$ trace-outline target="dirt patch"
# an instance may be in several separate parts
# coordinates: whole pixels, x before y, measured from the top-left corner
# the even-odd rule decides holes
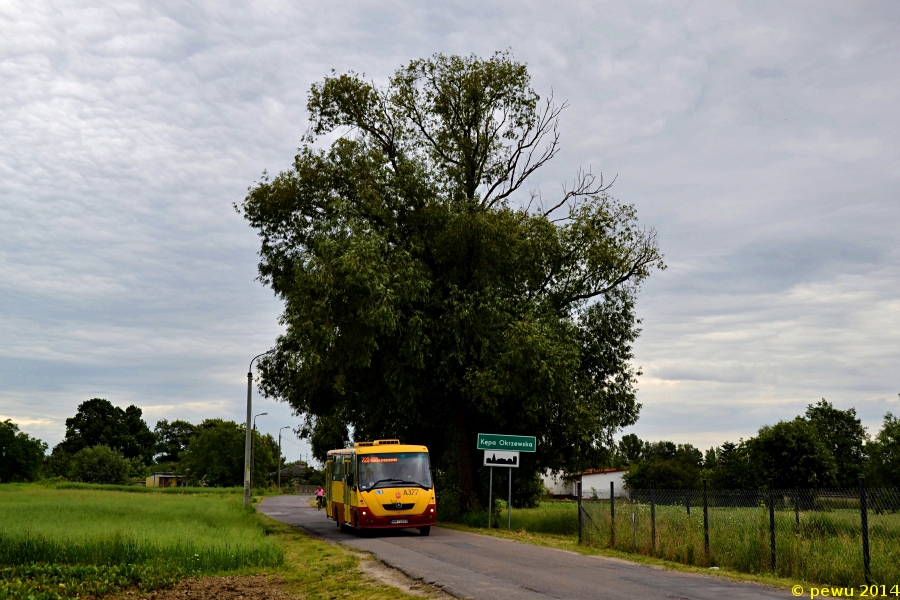
[[[362,555],[358,568],[366,576],[380,583],[393,587],[411,595],[429,598],[453,598],[438,587],[409,577],[403,573],[367,555]]]
[[[120,598],[139,598],[143,600],[182,600],[189,599],[212,600],[291,600],[292,596],[283,589],[283,582],[279,576],[255,575],[257,576],[231,576],[192,578],[183,580],[171,589],[156,591],[141,595],[131,592]]]

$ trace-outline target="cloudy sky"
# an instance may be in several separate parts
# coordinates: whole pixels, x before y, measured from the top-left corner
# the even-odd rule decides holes
[[[842,409],[854,406],[873,431],[886,411],[900,412],[900,196],[900,2],[712,2],[680,3],[564,2],[130,2],[2,1],[0,11],[0,414],[53,446],[79,403],[94,396],[142,407],[151,426],[159,419],[243,418],[248,361],[270,347],[278,332],[279,302],[255,280],[257,238],[231,207],[261,173],[286,168],[306,128],[305,92],[331,70],[356,70],[380,83],[405,62],[437,52],[487,55],[507,47],[529,66],[537,92],[570,102],[562,120],[563,151],[535,182],[548,197],[582,165],[618,178],[612,192],[622,201],[635,204],[643,223],[656,227],[669,268],[650,277],[639,300],[644,333],[636,347],[643,415],[633,431],[642,437],[710,445],[752,435],[761,425],[792,417],[823,396]],[[298,422],[284,405],[257,399],[260,428],[267,433]],[[291,435],[284,451],[299,459],[309,446]]]

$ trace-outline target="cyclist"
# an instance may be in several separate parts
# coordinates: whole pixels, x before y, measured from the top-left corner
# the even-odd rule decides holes
[[[317,486],[316,495],[317,509],[321,509],[324,505],[325,495],[324,489],[320,486]]]

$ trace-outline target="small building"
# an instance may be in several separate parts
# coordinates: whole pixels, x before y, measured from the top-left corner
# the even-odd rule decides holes
[[[577,498],[577,482],[582,482],[582,498],[589,499],[593,498],[602,499],[610,499],[610,483],[613,483],[615,497],[630,497],[624,487],[623,476],[628,470],[608,468],[606,469],[589,469],[583,472],[568,474],[553,474],[546,471],[543,475],[544,486],[552,496],[573,498]]]
[[[154,473],[154,474],[146,478],[146,487],[181,487],[184,485],[183,480],[183,476],[171,473]]]
[[[608,468],[609,469],[589,469],[584,472],[571,475],[573,482],[581,481],[582,485],[582,498],[610,499],[610,482],[614,487],[614,496],[627,498],[630,496],[624,486],[623,476],[628,470]]]
[[[565,497],[570,498],[575,496],[575,489],[572,480],[562,473],[555,474],[550,472],[543,472],[542,477],[544,486],[550,496],[557,497]]]
[[[281,475],[282,483],[288,483],[292,481],[300,479],[308,469],[308,465],[304,462],[299,462],[301,463],[288,466],[281,469]],[[278,476],[278,471],[274,471],[268,474],[270,479],[274,480]]]

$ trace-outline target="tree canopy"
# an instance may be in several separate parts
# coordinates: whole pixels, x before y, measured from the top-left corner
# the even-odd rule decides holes
[[[69,464],[68,477],[73,480],[89,483],[112,484],[123,485],[128,483],[131,466],[129,461],[117,450],[104,445],[98,445],[83,448],[72,456]]]
[[[186,450],[181,453],[179,465],[192,485],[200,485],[214,487],[232,487],[242,485],[244,468],[245,425],[219,419],[208,419],[196,427],[196,433],[191,437]],[[257,486],[265,486],[267,482],[267,474],[278,467],[278,444],[270,434],[262,435],[254,430],[253,435],[253,484]]]
[[[532,175],[559,152],[559,106],[532,90],[527,68],[506,52],[487,58],[436,55],[401,67],[382,89],[355,73],[333,74],[311,88],[308,101],[311,128],[290,169],[254,184],[239,209],[261,237],[259,276],[284,301],[284,333],[261,365],[262,392],[288,401],[306,420],[301,435],[310,438],[317,458],[350,439],[393,437],[429,446],[440,470],[455,472],[463,505],[470,506],[477,496],[475,436],[479,430],[538,436],[538,452],[523,462],[524,469],[577,469],[594,465],[608,450],[615,432],[638,419],[631,345],[638,335],[635,302],[638,287],[654,267],[663,268],[654,230],[639,226],[634,208],[610,198],[602,178],[583,171],[552,200],[525,188]],[[327,147],[316,147],[317,140],[338,134]]]
[[[29,481],[35,479],[42,464],[47,445],[39,439],[33,438],[26,433],[19,431],[18,425],[10,420],[0,421],[0,482],[21,481]]]
[[[870,484],[876,486],[900,488],[900,419],[889,412],[885,415],[882,428],[872,441],[866,446],[870,458],[867,467],[867,474]]]
[[[189,422],[177,419],[170,422],[165,419],[157,421],[154,431],[157,441],[156,454],[156,461],[160,463],[177,462],[186,448],[192,436],[196,433],[197,427]]]
[[[806,412],[807,421],[816,429],[818,435],[829,449],[835,461],[836,469],[836,483],[839,487],[850,488],[856,487],[865,465],[866,459],[865,445],[868,437],[865,428],[856,414],[855,408],[844,410],[834,408],[832,404],[822,398],[817,404],[808,406]]]
[[[66,432],[64,440],[56,447],[70,456],[85,448],[103,445],[118,451],[128,459],[139,457],[146,464],[150,465],[156,452],[156,438],[142,418],[142,410],[136,406],[130,405],[124,410],[113,405],[106,399],[94,398],[81,403],[75,416],[66,420]]]

